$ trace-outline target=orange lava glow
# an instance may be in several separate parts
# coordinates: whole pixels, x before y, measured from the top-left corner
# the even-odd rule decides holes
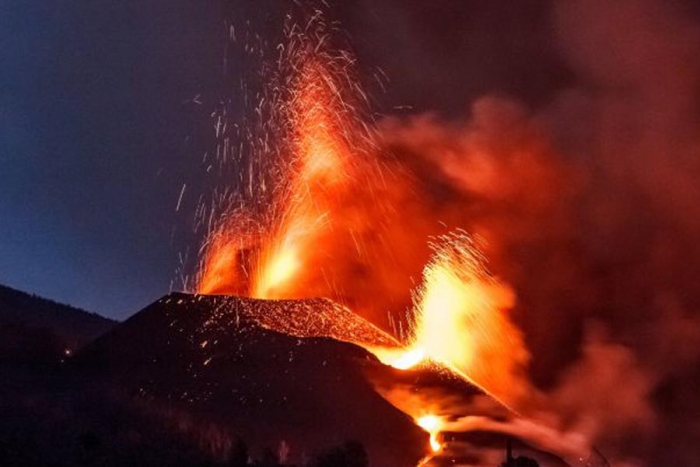
[[[203,268],[205,273],[199,287],[199,292],[211,294],[217,293],[224,284],[229,282],[232,274],[239,270],[239,255],[240,249],[238,245],[226,242],[217,242],[211,252],[206,258]],[[239,277],[238,280],[242,284],[246,282]]]
[[[291,77],[287,81],[288,90],[277,111],[282,114],[286,156],[274,168],[283,174],[267,211],[269,217],[259,224],[229,223],[211,233],[205,252],[198,288],[200,294],[238,294],[260,299],[296,299],[327,295],[348,306],[343,300],[343,278],[354,277],[360,285],[365,277],[379,278],[387,283],[366,292],[372,298],[374,290],[382,292],[402,287],[405,293],[411,286],[412,278],[398,279],[391,265],[403,266],[422,256],[428,237],[422,229],[417,233],[387,225],[384,214],[402,215],[373,192],[392,193],[390,171],[378,170],[379,162],[368,161],[362,147],[368,140],[346,90],[354,86],[344,68],[309,45],[289,54]],[[513,290],[489,274],[479,249],[468,235],[459,231],[438,237],[432,246],[434,255],[424,268],[423,281],[417,290],[403,348],[366,348],[387,364],[404,371],[428,360],[450,369],[507,405],[515,405],[527,388],[522,377],[528,358],[522,337],[508,315],[515,302]],[[444,421],[433,414],[416,418],[417,423],[431,434],[431,446],[434,451],[441,449],[436,436]],[[367,271],[367,264],[381,272],[373,275]],[[393,240],[391,250],[385,246],[389,237]],[[371,258],[361,264],[357,257]],[[412,191],[404,187],[401,196]],[[342,272],[333,274],[332,267]]]
[[[458,231],[442,237],[433,245],[436,254],[424,270],[424,278],[414,303],[414,320],[406,347],[402,351],[381,349],[373,351],[382,362],[400,370],[407,370],[427,361],[440,364],[484,390],[507,405],[516,406],[520,397],[526,396],[529,387],[524,374],[529,356],[520,332],[507,316],[516,298],[510,288],[489,275],[482,256],[471,238],[463,232]]]
[[[441,451],[441,445],[438,439],[439,434],[444,425],[444,422],[442,418],[436,415],[430,414],[419,416],[416,420],[416,424],[422,428],[430,434],[430,444],[431,450],[435,453]]]
[[[241,264],[237,249],[241,248],[239,237],[249,236],[250,232],[242,231],[249,226],[226,225],[209,236],[197,291],[204,294],[227,293],[238,288],[240,271],[246,270],[246,290],[239,293],[252,297],[264,299],[307,298],[318,294],[313,292],[313,281],[308,277],[313,268],[331,260],[326,253],[327,238],[335,233],[338,216],[333,215],[352,178],[358,156],[356,144],[351,150],[348,140],[351,134],[358,138],[354,128],[356,119],[344,86],[347,77],[338,58],[327,57],[303,41],[291,47],[288,58],[290,71],[284,86],[284,95],[273,111],[282,122],[284,136],[282,160],[269,170],[284,172],[275,190],[271,206],[267,208],[266,228],[255,232],[254,252],[248,259],[248,264]]]
[[[403,370],[409,369],[414,367],[423,361],[426,357],[425,351],[421,348],[415,348],[402,353],[395,360],[387,362],[390,366],[398,369]]]
[[[435,246],[435,256],[425,269],[424,278],[415,306],[416,319],[410,345],[411,349],[420,349],[421,354],[450,368],[507,404],[515,404],[519,395],[517,391],[525,387],[513,387],[524,384],[524,371],[529,357],[520,332],[510,320],[507,314],[514,304],[515,298],[512,290],[489,275],[483,258],[469,236],[460,231],[441,238]]]
[[[291,125],[293,160],[291,182],[286,193],[278,200],[280,213],[277,227],[270,238],[266,238],[254,281],[252,293],[255,298],[279,298],[298,297],[297,281],[295,280],[310,256],[319,250],[318,237],[332,227],[327,214],[332,209],[334,196],[342,187],[348,169],[349,149],[344,141],[342,124],[342,100],[331,80],[326,79],[328,72],[321,63],[313,59],[301,65],[297,77],[292,84],[292,98],[287,108]]]
[[[279,298],[283,296],[284,287],[300,268],[300,262],[298,258],[298,254],[294,245],[287,245],[283,242],[281,246],[271,251],[265,265],[258,271],[259,279],[255,283],[255,288],[252,296],[256,298]]]

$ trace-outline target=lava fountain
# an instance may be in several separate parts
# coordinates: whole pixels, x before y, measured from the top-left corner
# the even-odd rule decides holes
[[[198,292],[204,294],[231,293],[266,299],[298,299],[334,293],[333,299],[342,298],[343,284],[327,269],[340,263],[347,269],[353,269],[355,257],[370,256],[371,267],[382,268],[387,258],[372,255],[387,249],[371,249],[365,238],[384,237],[385,214],[395,209],[373,191],[376,186],[391,191],[391,175],[380,162],[369,157],[373,143],[370,132],[357,115],[364,95],[351,76],[352,61],[349,54],[328,54],[324,34],[306,34],[298,31],[291,34],[283,58],[284,84],[276,87],[282,97],[270,100],[277,106],[274,111],[281,120],[283,157],[271,168],[281,175],[274,191],[272,205],[255,220],[235,209],[210,235],[202,264]],[[476,385],[507,405],[514,406],[527,388],[523,374],[528,358],[521,335],[507,316],[515,301],[513,290],[488,273],[486,261],[475,242],[462,230],[436,238],[432,244],[433,256],[425,268],[423,282],[416,293],[404,347],[380,348],[365,345],[350,336],[344,340],[362,345],[383,361],[399,369],[407,369],[428,360]],[[416,423],[429,433],[431,450],[440,451],[437,436],[445,423],[440,416],[411,413]],[[418,234],[407,243],[389,251],[413,256],[412,245],[429,241]],[[411,233],[402,232],[403,239]]]
[[[263,244],[251,292],[255,298],[288,298],[297,295],[294,282],[301,272],[309,256],[318,246],[316,242],[319,236],[333,227],[329,214],[332,209],[334,195],[344,188],[350,172],[351,152],[346,140],[343,115],[346,111],[341,91],[333,79],[329,78],[330,72],[318,58],[312,57],[295,66],[298,74],[291,84],[292,98],[285,108],[291,125],[293,157],[289,184],[279,198],[276,226]]]
[[[520,332],[507,316],[515,301],[514,292],[508,286],[489,274],[484,257],[473,239],[463,231],[457,231],[437,239],[432,245],[435,252],[434,257],[425,268],[423,282],[416,296],[414,308],[414,320],[407,346],[409,350],[399,354],[391,353],[380,354],[385,362],[399,369],[408,369],[427,359],[442,364],[494,396],[509,406],[517,406],[519,399],[527,394],[529,387],[525,374],[529,356]]]
[[[261,299],[306,298],[318,295],[315,290],[333,288],[324,283],[322,288],[312,271],[319,270],[321,275],[334,259],[326,253],[331,236],[345,235],[353,230],[341,210],[349,189],[356,187],[364,152],[369,140],[357,115],[362,99],[352,90],[355,85],[351,76],[351,60],[348,54],[330,52],[325,43],[325,26],[318,16],[303,31],[293,26],[288,32],[289,40],[279,60],[280,68],[267,103],[279,129],[277,133],[280,158],[267,165],[268,170],[279,174],[271,205],[265,207],[266,212],[258,213],[259,222],[247,222],[244,215],[228,214],[233,221],[223,223],[209,234],[197,291],[204,294],[233,292]],[[362,247],[358,244],[352,247],[356,250]],[[247,284],[241,292],[241,282]]]

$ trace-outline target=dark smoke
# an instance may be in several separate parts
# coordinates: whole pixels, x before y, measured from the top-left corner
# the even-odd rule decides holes
[[[700,397],[692,388],[700,386],[700,105],[700,11],[688,2],[656,0],[579,0],[511,2],[442,2],[456,9],[478,9],[482,17],[507,19],[497,32],[473,19],[461,27],[455,18],[437,17],[448,25],[430,43],[425,11],[411,16],[403,2],[388,0],[381,2],[344,2],[339,9],[358,4],[393,21],[366,40],[381,50],[396,49],[390,59],[404,65],[401,71],[424,89],[402,85],[402,76],[390,76],[389,93],[402,96],[412,92],[419,109],[427,109],[434,96],[451,117],[430,114],[384,118],[371,129],[377,138],[376,165],[362,170],[362,184],[338,195],[337,230],[327,232],[327,255],[335,260],[312,269],[313,294],[333,296],[386,329],[411,306],[410,291],[419,285],[421,270],[429,258],[428,239],[460,227],[485,239],[491,271],[513,287],[519,298],[513,319],[523,331],[531,357],[532,407],[526,407],[536,419],[562,432],[578,434],[599,446],[615,465],[700,465]],[[471,70],[446,48],[464,37],[455,50],[494,55],[490,69]],[[550,75],[527,71],[528,59],[544,48],[543,67],[558,69]],[[516,20],[528,4],[539,12],[521,20],[537,30],[535,39]],[[455,94],[435,88],[475,74],[474,80],[464,78],[464,92]],[[454,106],[469,107],[468,116],[454,117]],[[352,242],[361,244],[364,254],[353,253]],[[499,40],[485,38],[503,34]]]
[[[476,101],[466,122],[446,122],[430,116],[385,120],[380,130],[385,146],[422,176],[427,192],[445,194],[438,212],[441,217],[480,234],[489,241],[492,269],[513,285],[519,296],[517,321],[524,330],[533,359],[530,371],[550,410],[558,414],[560,428],[586,434],[618,465],[698,465],[700,449],[693,440],[700,439],[700,397],[691,388],[700,385],[700,139],[700,20],[688,4],[650,0],[581,0],[554,3],[551,17],[556,33],[558,50],[575,77],[575,84],[560,92],[547,105],[528,110],[511,100],[487,98]]]
[[[639,455],[651,464],[695,465],[700,461],[700,450],[689,440],[700,439],[700,425],[697,421],[699,399],[685,389],[700,382],[698,369],[700,316],[698,312],[700,266],[697,242],[700,237],[700,186],[697,181],[700,174],[698,94],[700,87],[700,24],[681,3],[646,0],[628,0],[616,2],[594,1],[560,2],[554,8],[554,19],[558,27],[561,51],[584,83],[562,96],[550,115],[586,137],[576,140],[563,128],[554,129],[566,150],[585,162],[590,177],[581,216],[583,220],[582,244],[593,270],[587,275],[596,292],[595,317],[606,325],[617,352],[628,352],[627,356],[616,359],[614,354],[604,358],[611,370],[623,358],[626,366],[637,365],[623,382],[609,386],[610,410],[619,414],[629,409],[630,418],[656,414],[657,426],[647,426],[648,442],[640,448],[640,436],[621,444],[629,431],[609,420],[602,439],[616,440],[622,455]],[[592,380],[604,365],[589,365]],[[589,347],[583,358],[595,358]],[[578,363],[580,376],[587,363]],[[636,386],[638,395],[628,393]],[[628,407],[636,399],[638,407]]]

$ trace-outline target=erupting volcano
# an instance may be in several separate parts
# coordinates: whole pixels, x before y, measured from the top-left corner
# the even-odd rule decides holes
[[[324,336],[359,345],[399,371],[428,366],[483,390],[494,399],[519,412],[525,406],[522,401],[534,395],[525,376],[529,355],[520,332],[508,315],[515,302],[514,290],[488,270],[481,238],[476,240],[457,224],[449,225],[429,210],[429,202],[416,195],[417,176],[407,171],[398,157],[385,149],[369,120],[365,94],[355,77],[352,54],[331,48],[331,35],[321,16],[315,16],[305,28],[291,27],[277,64],[279,68],[265,105],[273,107],[259,115],[272,115],[271,121],[258,125],[272,135],[260,140],[276,138],[274,150],[269,146],[259,156],[265,158],[264,173],[250,174],[254,181],[274,180],[269,203],[261,206],[254,183],[234,201],[210,232],[204,247],[197,289],[200,294],[229,294],[267,300],[296,300],[319,297],[335,300],[334,312],[321,311],[331,302],[307,302],[313,312],[314,303],[331,332],[296,322],[297,316],[263,312],[255,319],[267,328],[293,335]],[[430,434],[430,449],[437,454],[442,449],[437,435],[449,423],[472,413],[442,407],[444,414],[432,411],[442,403],[429,395],[409,402],[401,392],[377,387],[380,392]],[[410,229],[417,222],[400,211],[407,199],[425,207],[420,229]],[[375,323],[357,334],[354,313]],[[422,283],[416,287],[413,275],[424,269]],[[412,304],[400,298],[412,295]],[[506,413],[494,407],[492,415]]]
[[[431,2],[424,0],[309,0],[102,2],[17,2],[2,11],[0,54],[4,66],[0,102],[0,338],[0,466],[107,467],[519,467],[700,466],[700,213],[700,6],[691,0],[481,0]]]
[[[0,111],[0,466],[109,467],[528,467],[613,467],[694,466],[700,456],[700,134],[700,2],[689,0],[311,0],[92,2],[14,2],[1,10],[0,55],[3,66]]]

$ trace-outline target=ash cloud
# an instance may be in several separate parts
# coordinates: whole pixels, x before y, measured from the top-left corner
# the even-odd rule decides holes
[[[641,457],[653,464],[662,462],[689,465],[700,462],[700,452],[688,442],[699,435],[697,423],[691,422],[697,411],[698,399],[680,388],[698,383],[698,299],[700,295],[697,239],[700,234],[697,179],[700,174],[698,94],[700,87],[700,65],[695,59],[700,51],[700,25],[687,4],[647,0],[628,0],[620,2],[578,1],[557,4],[554,11],[562,53],[581,76],[583,85],[563,95],[551,115],[568,117],[569,124],[581,127],[589,137],[567,142],[566,133],[557,135],[570,152],[586,160],[590,178],[582,217],[588,234],[584,239],[587,255],[596,272],[590,280],[600,292],[595,316],[607,325],[612,340],[629,349],[628,365],[637,360],[639,375],[647,374],[644,385],[633,373],[622,385],[612,385],[607,392],[622,404],[637,399],[637,407],[628,407],[630,417],[654,411],[657,419]],[[624,428],[609,421],[605,438],[623,437]],[[628,455],[639,449],[629,442],[621,450]],[[614,403],[610,408],[620,414],[625,407]],[[636,384],[638,395],[628,394]],[[604,361],[615,361],[612,355]]]
[[[547,51],[547,65],[562,67],[548,83],[548,92],[533,84],[535,99],[524,88],[503,79],[510,57],[494,57],[501,71],[492,90],[511,94],[476,98],[462,119],[431,114],[384,118],[369,131],[376,137],[376,166],[355,168],[354,178],[363,182],[335,195],[334,229],[319,237],[331,262],[312,259],[308,283],[317,285],[313,294],[332,296],[384,328],[401,320],[430,255],[426,240],[459,227],[486,239],[491,271],[513,287],[519,299],[511,317],[523,331],[530,354],[531,405],[523,408],[539,423],[560,433],[574,433],[597,445],[616,465],[699,464],[700,452],[694,441],[700,438],[700,398],[690,389],[700,384],[700,285],[700,184],[700,108],[698,100],[700,80],[700,12],[687,2],[652,0],[573,0],[548,3],[546,33],[525,48],[536,50],[554,44],[556,60]],[[439,79],[445,75],[470,76],[464,67],[429,67],[435,74],[421,70],[419,82],[437,85],[456,81]],[[465,79],[465,92],[453,95],[428,89],[454,111],[454,101],[487,89]],[[403,36],[423,38],[426,31],[414,35],[417,20],[391,14]],[[402,63],[418,64],[411,49],[396,51]],[[388,1],[376,3],[391,12],[410,8]],[[426,54],[443,53],[445,44],[438,40]],[[453,59],[433,59],[432,64],[457,64]],[[428,108],[429,98],[420,97],[418,108]],[[494,31],[469,35],[475,42]],[[506,5],[495,1],[495,18]],[[535,78],[539,74],[523,72],[520,76]],[[526,69],[520,57],[517,69]],[[481,71],[478,80],[489,82]]]
[[[650,465],[665,463],[690,466],[700,462],[700,451],[691,440],[700,438],[700,424],[696,423],[700,398],[687,388],[700,384],[700,285],[700,183],[700,105],[700,21],[689,3],[648,0],[582,0],[553,3],[551,14],[559,52],[575,76],[574,84],[553,96],[549,104],[529,110],[511,100],[496,97],[477,100],[466,122],[442,121],[434,116],[388,119],[379,126],[382,142],[403,162],[414,168],[429,193],[444,193],[438,216],[477,232],[489,241],[492,269],[514,287],[519,298],[516,320],[524,330],[533,359],[530,372],[546,406],[558,414],[560,427],[578,431],[603,448],[615,464]]]

